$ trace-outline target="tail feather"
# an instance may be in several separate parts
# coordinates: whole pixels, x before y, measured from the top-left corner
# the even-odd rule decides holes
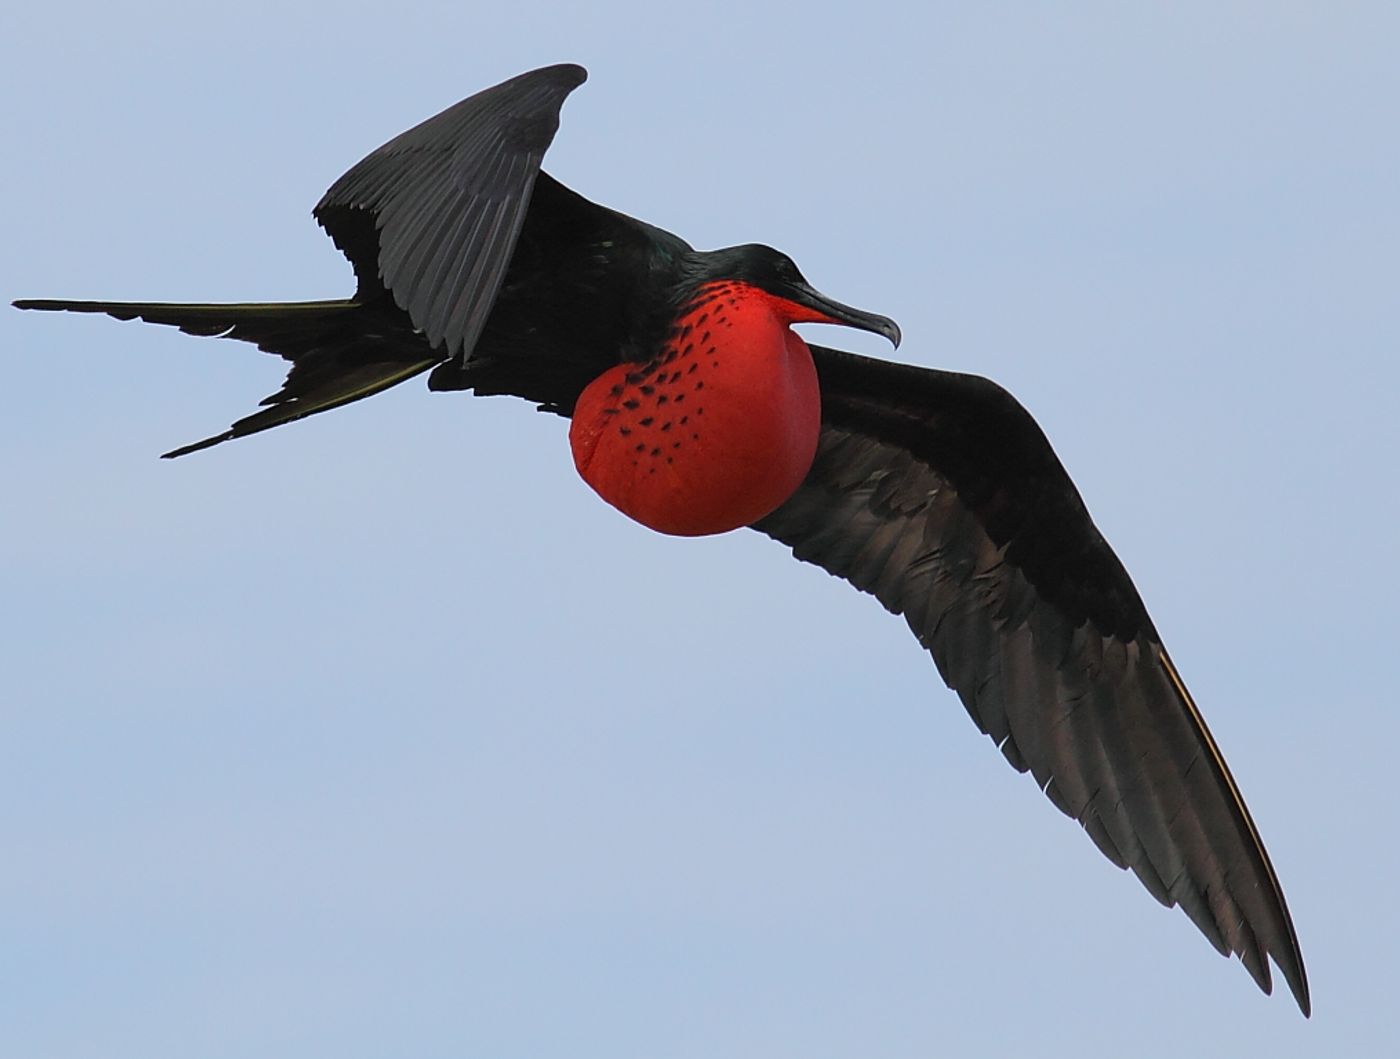
[[[345,300],[284,303],[201,304],[113,302],[37,299],[14,301],[16,309],[100,313],[122,320],[138,320],[175,327],[191,335],[225,337],[248,341],[292,364],[282,389],[262,401],[264,409],[237,421],[226,431],[163,454],[165,459],[180,456],[235,438],[252,434],[362,399],[411,378],[446,359],[392,306]]]
[[[23,310],[58,311],[105,314],[124,321],[139,319],[152,323],[174,326],[186,333],[201,336],[218,336],[241,324],[279,325],[294,327],[312,318],[321,319],[364,307],[354,300],[333,300],[287,303],[207,303],[114,302],[54,299],[22,299],[12,303],[14,307]]]

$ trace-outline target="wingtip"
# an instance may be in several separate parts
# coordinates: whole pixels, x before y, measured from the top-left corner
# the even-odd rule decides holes
[[[1295,967],[1289,967],[1279,964],[1280,969],[1293,995],[1304,1018],[1310,1019],[1312,1012],[1310,989],[1305,969],[1299,956]]]
[[[1273,962],[1287,984],[1303,1017],[1311,1019],[1312,1009],[1310,991],[1305,971],[1300,960],[1296,963],[1286,964],[1274,957]],[[1266,980],[1258,982],[1265,995],[1272,995],[1272,982],[1268,982],[1266,969]]]
[[[571,92],[587,80],[588,72],[582,65],[570,62],[565,62],[544,67],[525,73],[512,80],[535,79],[552,81],[556,86],[563,89],[565,93]]]
[[[1310,993],[1299,940],[1277,875],[1254,822],[1232,775],[1194,700],[1165,649],[1159,645],[1157,652],[1159,661],[1198,732],[1225,785],[1248,835],[1259,864],[1272,892],[1274,913],[1281,929],[1272,943],[1260,943],[1252,965],[1244,952],[1240,953],[1241,959],[1262,990],[1268,995],[1271,991],[1269,959],[1278,967],[1305,1018],[1311,1016]]]

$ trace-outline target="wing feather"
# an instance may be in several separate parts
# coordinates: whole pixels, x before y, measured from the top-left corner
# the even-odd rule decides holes
[[[822,437],[812,471],[793,497],[754,527],[792,547],[795,556],[840,576],[904,617],[968,712],[1017,770],[1029,772],[1056,807],[1079,822],[1112,863],[1131,869],[1160,903],[1180,906],[1218,951],[1236,954],[1265,993],[1271,989],[1269,958],[1280,968],[1305,1014],[1310,1010],[1306,976],[1291,919],[1268,857],[1233,780],[1122,565],[1098,532],[1073,485],[1034,421],[1006,392],[983,379],[888,364],[816,347],[825,410]]]
[[[353,263],[359,283],[359,299],[366,300],[385,290],[433,345],[460,362],[470,355],[495,302],[522,227],[542,158],[556,131],[563,99],[587,77],[581,67],[565,64],[525,73],[462,101],[382,145],[336,181],[318,204],[314,214]]]

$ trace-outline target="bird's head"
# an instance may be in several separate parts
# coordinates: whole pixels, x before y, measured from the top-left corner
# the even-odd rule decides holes
[[[744,244],[696,255],[696,286],[719,281],[737,281],[765,294],[774,312],[787,324],[812,322],[844,325],[882,335],[897,348],[901,340],[900,328],[892,319],[848,306],[824,295],[810,285],[789,256],[763,244]]]

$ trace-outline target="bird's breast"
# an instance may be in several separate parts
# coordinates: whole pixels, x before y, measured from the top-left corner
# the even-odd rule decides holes
[[[812,465],[820,429],[820,396],[815,367],[808,347],[772,310],[767,300],[738,282],[710,284],[678,318],[658,353],[649,362],[616,364],[586,387],[576,405],[569,436],[578,473],[604,500],[638,522],[663,533],[692,536],[720,533],[750,524],[772,512],[794,492]]]

